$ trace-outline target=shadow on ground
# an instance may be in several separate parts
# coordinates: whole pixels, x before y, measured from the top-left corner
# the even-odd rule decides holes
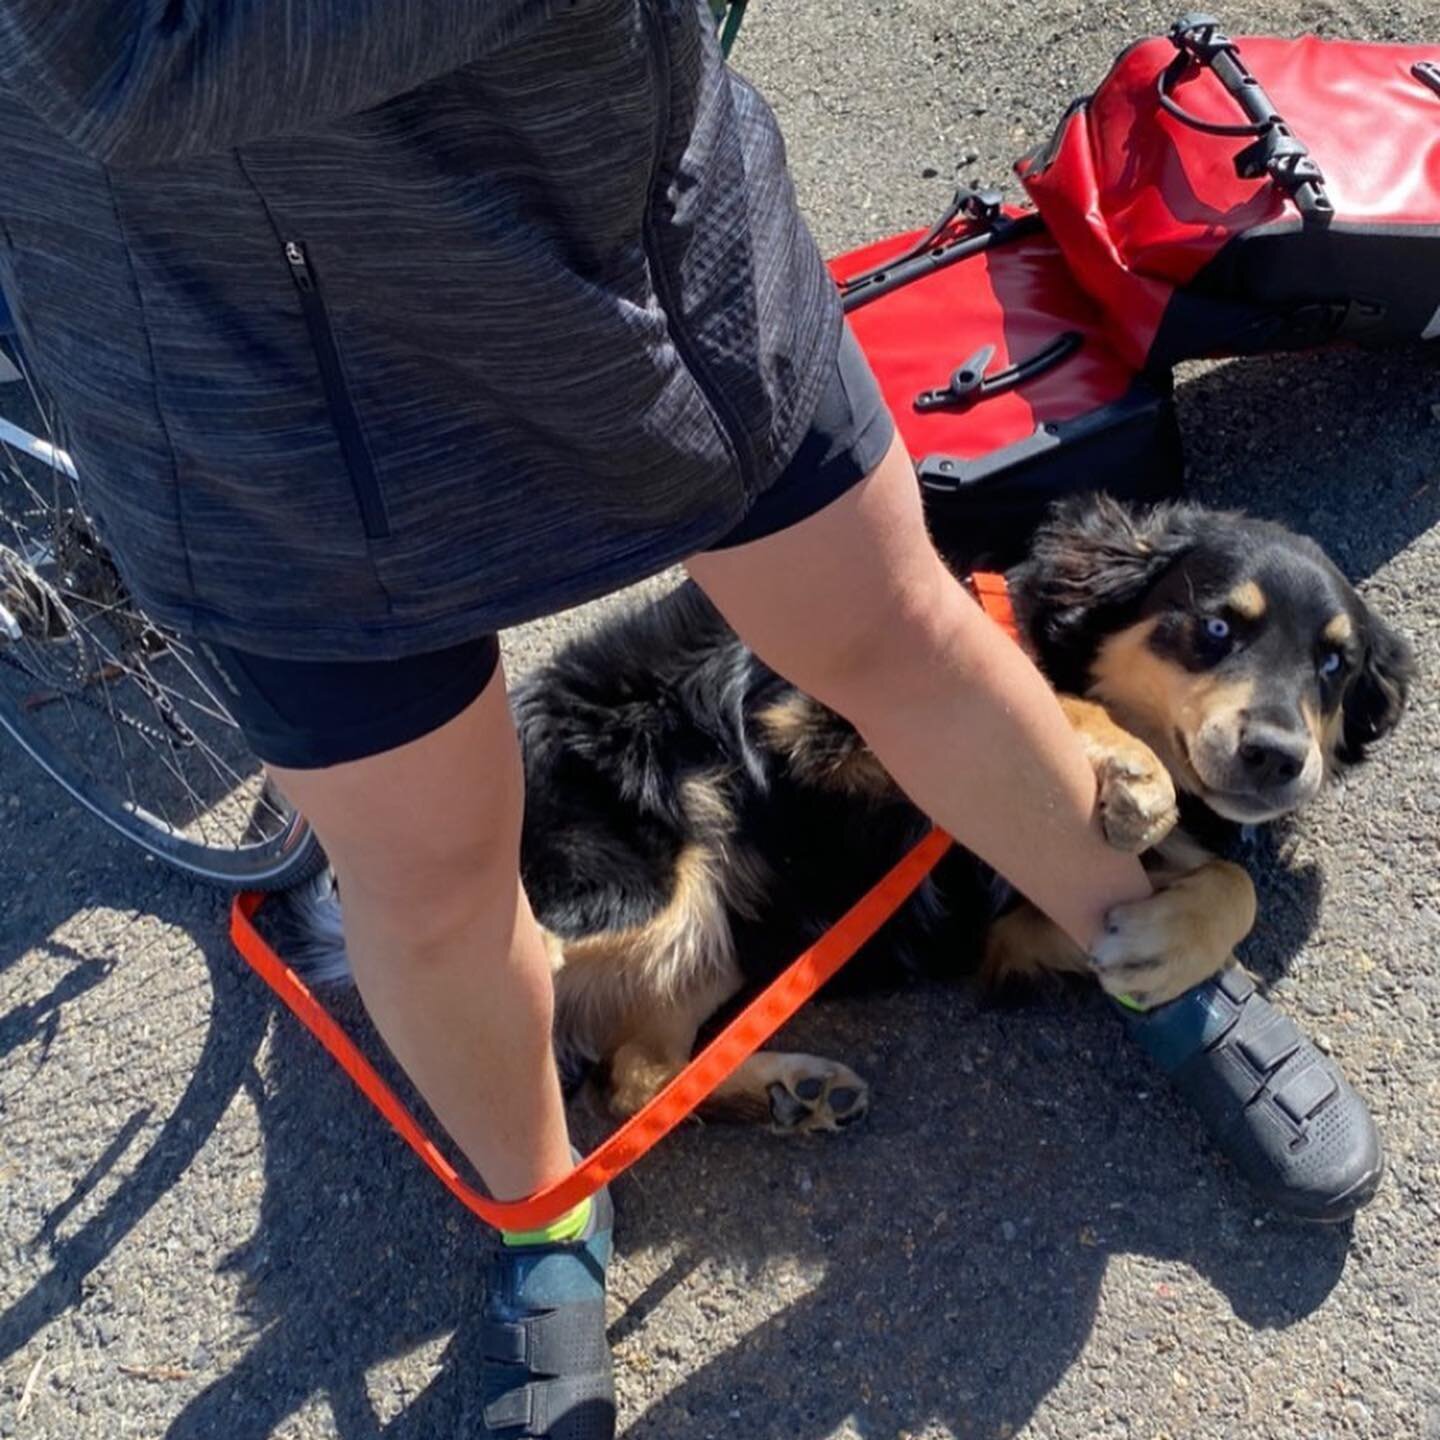
[[[1241,507],[1288,524],[1316,538],[1353,580],[1364,580],[1440,520],[1440,345],[1373,353],[1355,350],[1291,355],[1232,362],[1183,378],[1176,395],[1189,463],[1192,494],[1207,504]]]
[[[0,975],[25,954],[46,954],[63,968],[48,992],[0,1014],[0,1063],[38,1036],[41,1042],[37,1064],[43,1064],[59,1026],[63,1007],[110,977],[117,965],[134,964],[145,941],[138,938],[158,920],[187,930],[204,965],[213,1002],[204,1041],[180,1097],[137,1159],[131,1145],[153,1115],[150,1106],[137,1107],[112,1134],[95,1136],[96,1157],[74,1181],[65,1198],[48,1213],[31,1243],[47,1268],[39,1280],[0,1314],[0,1362],[22,1350],[48,1323],[81,1300],[87,1277],[118,1248],[155,1204],[182,1178],[221,1120],[239,1088],[251,1081],[270,1006],[236,968],[236,958],[220,928],[202,923],[198,917],[220,913],[214,895],[150,867],[87,816],[77,821],[90,842],[88,866],[44,870],[45,882],[16,886],[6,912]],[[84,954],[54,936],[78,908],[112,904],[130,913],[107,931],[103,955]],[[60,1226],[122,1162],[125,1174],[118,1187],[79,1229],[60,1238]],[[24,1073],[11,1069],[7,1103],[23,1101]],[[81,1074],[75,1083],[78,1102],[88,1084],[103,1084],[103,1078]],[[48,797],[50,783],[37,775],[23,783]],[[21,814],[38,814],[38,807],[24,806]]]

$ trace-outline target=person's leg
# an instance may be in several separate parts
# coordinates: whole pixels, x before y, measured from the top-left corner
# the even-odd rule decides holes
[[[572,1163],[552,1046],[553,982],[547,946],[518,878],[524,775],[493,636],[481,636],[453,647],[397,660],[347,663],[275,659],[200,641],[195,658],[281,789],[315,826],[340,881],[347,951],[365,1005],[385,1041],[493,1194],[506,1199],[526,1194],[561,1176]],[[549,1227],[525,1234],[507,1232],[489,1259],[482,1315],[483,1363],[475,1384],[487,1433],[519,1430],[557,1440],[601,1440],[614,1430],[613,1377],[605,1330],[605,1277],[611,1249],[612,1207],[604,1188]]]
[[[875,471],[824,509],[778,534],[692,558],[689,570],[753,650],[791,681],[853,722],[897,783],[941,826],[1013,883],[1088,951],[1101,932],[1109,909],[1152,893],[1138,861],[1107,846],[1096,819],[1096,777],[1049,686],[1025,655],[986,617],[940,560],[927,534],[912,465],[897,438]]]
[[[504,1199],[527,1194],[569,1170],[571,1158],[551,1042],[553,987],[544,941],[520,885],[518,866],[523,784],[517,741],[499,673],[476,700],[442,727],[385,753],[321,769],[270,767],[277,784],[315,827],[336,871],[343,899],[347,946],[360,994],[384,1040],[493,1193]]]

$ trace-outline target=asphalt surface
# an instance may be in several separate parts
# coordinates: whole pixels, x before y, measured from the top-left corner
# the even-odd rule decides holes
[[[636,1440],[1008,1437],[1066,1440],[1364,1436],[1440,1440],[1440,966],[1440,701],[1427,680],[1400,733],[1369,766],[1254,854],[1264,919],[1244,955],[1286,1006],[1331,1048],[1378,1114],[1392,1163],[1382,1194],[1351,1228],[1293,1228],[1256,1207],[1093,995],[1066,992],[1002,1011],[944,989],[811,1008],[787,1038],[857,1065],[875,1085],[873,1116],[845,1137],[794,1140],[690,1127],[620,1182],[613,1320],[624,1433]],[[474,1397],[482,1236],[248,976],[226,946],[222,899],[133,856],[6,750],[0,753],[0,1437],[204,1440],[457,1440],[480,1433]],[[952,171],[997,178],[1127,41],[1174,18],[1157,4],[909,0],[902,6],[758,0],[736,55],[780,110],[804,203],[828,252],[928,219],[948,195]],[[1319,537],[1440,674],[1440,356],[1411,353],[1257,361],[1192,371],[1179,392],[1197,495],[1285,519]],[[1231,3],[1230,26],[1440,41],[1430,0]],[[511,638],[521,667],[586,617],[569,615]]]

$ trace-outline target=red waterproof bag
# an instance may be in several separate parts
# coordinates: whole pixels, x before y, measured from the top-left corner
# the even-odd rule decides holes
[[[1271,37],[1228,38],[1211,16],[1191,15],[1176,23],[1169,36],[1145,40],[1125,51],[1092,96],[1073,105],[1050,142],[1016,166],[1027,191],[1063,250],[1079,283],[1105,308],[1119,347],[1133,363],[1164,367],[1180,359],[1304,347],[1337,339],[1385,343],[1440,336],[1440,44],[1419,47]]]
[[[872,367],[917,470],[936,543],[955,563],[1003,565],[1018,557],[1050,502],[1066,492],[1103,489],[1119,497],[1154,500],[1175,492],[1181,480],[1180,442],[1167,381],[1144,381],[1112,345],[1101,309],[1073,280],[1056,244],[1034,212],[1000,204],[998,194],[963,192],[934,228],[875,242],[830,262],[853,330]]]

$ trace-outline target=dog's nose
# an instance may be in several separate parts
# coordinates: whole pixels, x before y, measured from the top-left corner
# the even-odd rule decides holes
[[[1252,723],[1244,729],[1238,755],[1253,783],[1262,788],[1276,788],[1290,784],[1302,774],[1309,752],[1308,736],[1270,725]]]

